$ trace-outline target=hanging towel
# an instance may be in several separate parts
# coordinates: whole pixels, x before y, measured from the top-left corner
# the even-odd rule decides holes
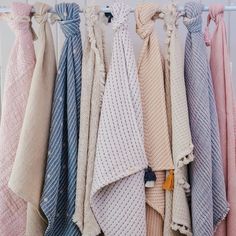
[[[160,10],[157,4],[146,3],[138,6],[136,9],[136,31],[144,41],[143,47],[139,57],[138,74],[141,92],[141,96],[143,113],[145,150],[148,160],[149,165],[155,173],[157,178],[154,187],[146,188],[147,216],[147,235],[163,235],[163,224],[165,208],[165,193],[162,186],[165,180],[165,170],[173,169],[173,164],[171,154],[170,143],[168,129],[167,113],[165,96],[164,77],[158,39],[154,31],[155,20],[159,17]]]
[[[30,24],[30,13],[33,6],[23,3],[13,3],[11,7],[12,13],[8,16],[6,16],[10,26],[15,33],[15,41],[12,48],[7,68],[6,79],[4,89],[0,130],[0,211],[0,235],[2,236],[25,235],[26,213],[26,203],[11,191],[7,186],[10,176],[16,153],[19,140],[29,93],[35,62],[35,58],[32,34]]]
[[[230,71],[230,65],[227,41],[226,28],[224,20],[224,5],[218,4],[210,6],[206,31],[205,38],[207,45],[211,47],[210,64],[217,109],[220,133],[221,149],[224,167],[225,182],[227,191],[227,197],[230,206],[230,210],[226,220],[220,224],[216,234],[218,236],[234,236],[236,231],[235,218],[236,220],[236,151],[235,147],[236,136],[235,132],[233,132],[236,125],[236,117],[234,113],[235,109],[235,101],[233,95],[232,81]],[[210,37],[209,30],[209,26],[211,19],[215,22],[216,26],[212,37]]]
[[[144,148],[141,104],[137,74],[136,64],[134,56],[133,48],[128,31],[128,19],[130,8],[125,5],[123,1],[117,1],[111,6],[113,19],[114,38],[111,65],[106,84],[102,107],[98,133],[94,172],[91,195],[91,205],[96,218],[103,232],[107,236],[118,236],[122,235],[131,236],[146,236],[145,203],[144,170],[147,166],[146,158]]]
[[[105,83],[105,64],[103,48],[104,48],[104,34],[103,30],[104,20],[104,14],[99,14],[100,10],[99,6],[86,7],[85,13],[87,34],[85,48],[83,53],[82,74],[81,105],[80,114],[80,126],[79,145],[77,177],[76,206],[73,218],[81,231],[82,235],[89,236],[95,236],[100,234],[101,230],[95,218],[90,205],[90,196],[92,184],[95,155],[99,120],[101,105]]]
[[[53,40],[50,26],[47,20],[48,16],[47,11],[51,8],[46,4],[38,3],[34,5],[35,12],[34,17],[36,22],[39,24],[37,45],[36,50],[36,63],[31,85],[30,91],[20,138],[15,161],[9,183],[9,187],[20,197],[27,202],[28,202],[26,236],[36,235],[38,236],[43,235],[46,228],[46,221],[40,213],[39,205],[44,176],[47,151],[52,99],[54,82],[56,75],[56,64]]]
[[[185,12],[184,23],[188,29],[188,33],[186,41],[185,56],[185,77],[190,118],[190,124],[193,142],[195,147],[194,151],[195,159],[191,164],[190,173],[190,182],[192,190],[191,197],[192,218],[193,234],[200,236],[212,236],[217,225],[224,219],[228,212],[228,205],[226,199],[225,187],[222,162],[220,148],[219,131],[218,127],[217,116],[212,83],[203,35],[201,31],[202,25],[202,19],[201,15],[203,7],[202,3],[194,2],[190,2],[185,5]]]
[[[40,205],[48,221],[48,226],[44,236],[69,236],[80,235],[80,231],[76,224],[71,220],[75,209],[76,185],[77,160],[79,132],[80,106],[81,75],[82,53],[81,39],[79,26],[80,22],[80,10],[78,5],[74,3],[62,3],[55,6],[55,10],[60,19],[61,28],[66,38],[63,46],[59,64],[58,74],[56,79],[53,100],[52,113],[49,140],[47,164],[43,192]]]
[[[181,47],[179,38],[177,25],[178,13],[174,4],[170,4],[162,9],[166,34],[165,51],[165,59],[166,63],[165,70],[168,70],[165,74],[169,76],[170,84],[171,109],[172,139],[172,152],[175,170],[175,172],[172,208],[172,229],[185,235],[192,236],[191,222],[191,218],[187,195],[190,191],[190,186],[188,182],[188,174],[187,165],[193,161],[193,147],[190,130],[188,112],[184,74],[184,54]]]

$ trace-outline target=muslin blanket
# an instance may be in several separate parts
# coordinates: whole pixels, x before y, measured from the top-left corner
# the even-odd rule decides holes
[[[125,5],[123,1],[117,1],[111,6],[113,18],[114,40],[113,44],[112,57],[104,94],[102,106],[99,126],[93,179],[91,195],[91,205],[96,218],[102,230],[106,236],[118,236],[122,235],[131,236],[146,236],[145,202],[144,170],[147,166],[147,162],[144,149],[143,130],[143,125],[140,94],[137,75],[137,71],[133,48],[128,31],[128,17],[131,9]]]
[[[97,136],[100,113],[101,105],[105,83],[105,64],[103,48],[104,48],[104,34],[103,30],[104,22],[104,14],[100,13],[100,6],[92,6],[85,9],[87,35],[85,48],[83,52],[82,73],[81,105],[80,114],[80,126],[79,145],[77,177],[76,206],[73,218],[81,231],[82,235],[91,236],[99,235],[101,230],[95,218],[90,205],[90,196],[92,184],[95,156]]]
[[[174,4],[170,4],[162,10],[166,34],[165,47],[165,58],[166,62],[165,71],[167,69],[166,76],[169,76],[170,84],[171,112],[171,117],[172,154],[175,168],[174,175],[175,173],[174,183],[173,197],[172,208],[172,224],[171,226],[173,230],[181,232],[182,234],[191,236],[191,218],[187,195],[190,191],[190,186],[188,183],[188,173],[187,166],[193,159],[193,147],[190,130],[189,121],[184,74],[184,53],[181,47],[179,38],[177,25],[178,13]]]
[[[198,2],[190,2],[185,5],[185,12],[184,23],[188,30],[185,52],[185,77],[187,93],[188,106],[190,117],[190,125],[194,147],[195,160],[191,163],[190,174],[190,181],[192,190],[191,197],[192,218],[193,234],[199,236],[212,236],[216,227],[225,217],[228,212],[228,205],[226,200],[226,196],[222,162],[220,147],[219,133],[216,109],[212,83],[203,35],[201,31],[202,25],[202,20],[201,16],[203,5]]]
[[[221,149],[224,167],[225,182],[227,191],[227,199],[229,202],[230,210],[226,220],[220,224],[216,234],[218,236],[234,236],[236,231],[235,218],[236,220],[236,148],[235,144],[236,139],[236,135],[234,131],[236,119],[234,112],[235,112],[235,102],[233,94],[232,83],[230,71],[230,65],[225,24],[224,19],[224,5],[217,4],[210,6],[207,25],[205,35],[206,44],[211,47],[210,61],[211,73],[213,81],[218,117],[220,132]],[[210,35],[209,30],[209,26],[211,19],[215,22],[216,26],[212,38]]]
[[[9,187],[20,197],[28,202],[26,236],[38,235],[37,236],[43,235],[46,227],[46,220],[41,216],[39,207],[42,188],[43,186],[48,141],[52,99],[54,82],[56,75],[56,64],[53,40],[50,26],[47,20],[48,16],[47,11],[51,8],[47,5],[42,3],[38,3],[34,5],[35,12],[34,16],[35,20],[39,25],[37,36],[36,53],[36,63],[31,85],[30,91],[20,138],[15,161],[9,183]]]
[[[173,169],[169,136],[165,95],[164,78],[158,39],[154,30],[155,20],[159,17],[160,9],[157,4],[146,3],[141,5],[137,6],[135,14],[136,14],[136,31],[144,41],[143,47],[140,54],[138,66],[138,74],[141,92],[142,107],[143,111],[144,133],[145,151],[148,159],[148,163],[157,176],[157,179],[154,187],[150,188],[146,188],[147,216],[147,235],[162,235],[165,209],[165,193],[162,186],[165,180],[165,170]]]
[[[0,209],[0,236],[13,236],[18,235],[20,236],[25,234],[26,214],[26,203],[11,191],[8,187],[8,180],[9,180],[16,153],[19,140],[29,93],[35,62],[35,57],[33,43],[33,39],[30,24],[30,13],[33,6],[23,3],[13,3],[11,7],[12,13],[8,16],[6,16],[10,26],[15,33],[15,41],[13,46],[11,52],[7,68],[6,78],[4,88],[1,123],[0,128]]]
[[[80,13],[79,6],[74,3],[62,3],[55,6],[55,11],[61,20],[59,21],[62,30],[65,35],[65,40],[59,63],[58,74],[56,79],[53,100],[48,150],[48,154],[43,193],[41,199],[40,205],[48,221],[48,226],[44,236],[73,236],[80,235],[80,231],[76,224],[72,220],[75,208],[76,186],[77,162],[79,131],[80,107],[81,79],[82,49],[80,30]]]

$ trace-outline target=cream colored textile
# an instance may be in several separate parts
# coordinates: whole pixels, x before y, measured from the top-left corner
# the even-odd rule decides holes
[[[28,236],[39,236],[44,235],[44,231],[46,226],[46,222],[39,214],[39,206],[42,187],[44,179],[44,173],[48,140],[51,109],[53,90],[56,73],[56,64],[53,40],[50,26],[47,20],[49,6],[38,2],[34,7],[36,11],[34,18],[39,25],[38,38],[38,44],[36,50],[36,64],[31,85],[26,111],[15,161],[9,182],[9,187],[19,196],[23,199],[28,202],[26,234]]]
[[[173,230],[178,231],[185,235],[191,236],[192,235],[190,210],[186,193],[190,193],[190,186],[188,183],[187,165],[193,160],[193,147],[190,130],[185,86],[184,75],[184,59],[178,35],[177,23],[178,15],[175,5],[171,4],[163,8],[162,12],[166,33],[166,37],[165,70],[168,72],[164,73],[169,76],[170,86],[171,115],[172,137],[172,153],[175,169],[175,175],[172,207],[171,226]]]
[[[104,44],[103,39],[103,28],[104,14],[99,14],[100,7],[96,6],[90,6],[85,11],[87,35],[85,48],[83,52],[82,77],[81,105],[80,112],[80,131],[77,175],[76,206],[73,220],[78,226],[82,234],[86,236],[96,236],[102,231],[95,218],[90,205],[90,196],[92,184],[95,155],[100,111],[105,82],[105,64],[103,48]]]
[[[146,188],[147,216],[147,235],[162,235],[161,229],[163,224],[162,220],[157,220],[157,224],[155,228],[152,227],[153,218],[159,219],[160,215],[164,220],[165,194],[162,188],[162,185],[165,180],[165,170],[173,169],[173,164],[171,154],[170,142],[169,137],[167,115],[164,80],[163,69],[158,39],[154,31],[155,18],[156,20],[159,16],[159,9],[158,5],[149,3],[140,5],[136,8],[136,27],[137,32],[144,41],[143,47],[140,55],[138,67],[138,72],[141,91],[144,125],[144,134],[145,150],[148,160],[149,165],[155,173],[157,177],[157,180],[153,188]],[[153,211],[150,210],[149,207],[153,208],[156,213],[156,217]]]

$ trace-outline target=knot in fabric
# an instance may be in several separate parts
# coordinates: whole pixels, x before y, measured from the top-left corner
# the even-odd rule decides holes
[[[208,17],[212,19],[217,25],[222,18],[223,18],[224,12],[224,5],[220,4],[215,4],[211,6],[210,5],[209,11],[209,15]]]
[[[79,5],[78,5],[75,3],[60,3],[62,4],[58,4],[55,6],[55,10],[57,14],[60,18],[59,22],[62,30],[65,36],[68,37],[72,37],[76,35],[80,35],[80,29],[79,31],[80,21],[80,10]]]
[[[146,4],[142,4],[137,7],[135,12],[136,18],[136,31],[139,36],[143,39],[150,36],[154,29],[155,21],[158,17],[159,19],[160,10],[159,6],[157,4],[145,3]]]
[[[34,16],[34,18],[38,24],[45,24],[43,23],[47,22],[48,18],[48,14],[46,13],[42,15],[40,14],[35,13]]]
[[[186,27],[190,33],[194,33],[201,32],[202,28],[202,18],[201,13],[202,15],[203,6],[201,3],[197,2],[190,2],[185,4],[185,14],[184,21],[183,21]]]
[[[35,12],[34,17],[37,23],[40,24],[45,24],[48,20],[49,16],[48,11],[51,7],[49,5],[42,3],[36,3],[34,6]]]
[[[113,25],[113,29],[115,32],[124,30],[128,29],[128,17],[130,13],[130,9],[122,0],[121,2],[117,1],[111,7],[111,12],[113,16],[113,20],[112,21]]]
[[[88,27],[92,27],[98,22],[99,18],[99,14],[100,8],[97,6],[90,6],[86,8],[85,13],[86,23]]]

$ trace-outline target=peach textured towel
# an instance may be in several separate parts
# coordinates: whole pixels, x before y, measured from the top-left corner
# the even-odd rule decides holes
[[[11,177],[9,182],[9,186],[16,194],[27,202],[28,202],[26,236],[36,235],[38,236],[43,235],[46,228],[46,220],[41,215],[39,206],[45,171],[45,165],[47,154],[47,150],[49,131],[49,126],[51,114],[52,95],[53,95],[54,82],[56,75],[56,64],[53,40],[50,26],[47,20],[48,16],[47,10],[51,7],[42,3],[38,3],[34,5],[35,10],[34,19],[39,25],[36,44],[36,63],[31,85],[30,91],[23,124],[16,156],[15,162],[13,166]]]
[[[80,128],[77,173],[76,202],[75,212],[73,218],[74,221],[78,226],[83,236],[95,236],[100,234],[101,230],[95,218],[90,205],[90,196],[92,184],[96,148],[97,136],[102,99],[104,90],[106,73],[105,72],[104,42],[104,13],[100,13],[100,6],[89,6],[85,11],[87,35],[86,40],[85,48],[83,52],[82,71],[81,105],[80,110]]]
[[[165,193],[162,187],[162,185],[165,180],[165,170],[173,169],[173,164],[171,154],[171,150],[168,130],[168,126],[166,104],[163,69],[158,39],[154,31],[155,20],[159,17],[160,10],[158,5],[146,3],[138,6],[136,9],[136,30],[139,35],[144,41],[143,47],[139,57],[138,72],[139,81],[140,85],[143,114],[145,151],[147,156],[149,165],[155,173],[157,178],[154,187],[146,188],[147,226],[147,235],[162,235],[165,209]]]
[[[31,5],[20,3],[13,3],[11,8],[12,12],[7,18],[10,26],[14,30],[16,37],[10,56],[7,71],[4,90],[2,109],[2,115],[0,129],[0,212],[0,236],[21,236],[25,235],[26,214],[26,203],[11,191],[8,187],[8,180],[9,180],[17,149],[26,108],[35,62],[35,58],[32,33],[30,25],[30,14],[32,7]]]
[[[234,236],[236,232],[236,176],[236,134],[234,131],[236,126],[235,105],[234,94],[233,96],[232,80],[230,72],[230,65],[228,47],[227,43],[226,28],[224,20],[224,6],[220,4],[211,5],[210,8],[205,36],[206,44],[211,47],[210,60],[210,64],[213,83],[217,110],[220,134],[220,142],[224,168],[225,181],[227,192],[227,199],[229,203],[230,211],[225,221],[220,224],[215,235],[220,236]],[[216,25],[212,38],[209,36],[209,25],[212,18]]]
[[[137,74],[137,70],[133,48],[128,31],[128,17],[131,9],[125,5],[123,1],[117,1],[112,6],[114,38],[111,63],[105,88],[99,126],[93,179],[91,195],[91,205],[96,218],[102,230],[106,236],[119,236],[123,235],[128,236],[146,236],[145,202],[144,170],[147,166],[143,137],[143,125],[140,95]]]

